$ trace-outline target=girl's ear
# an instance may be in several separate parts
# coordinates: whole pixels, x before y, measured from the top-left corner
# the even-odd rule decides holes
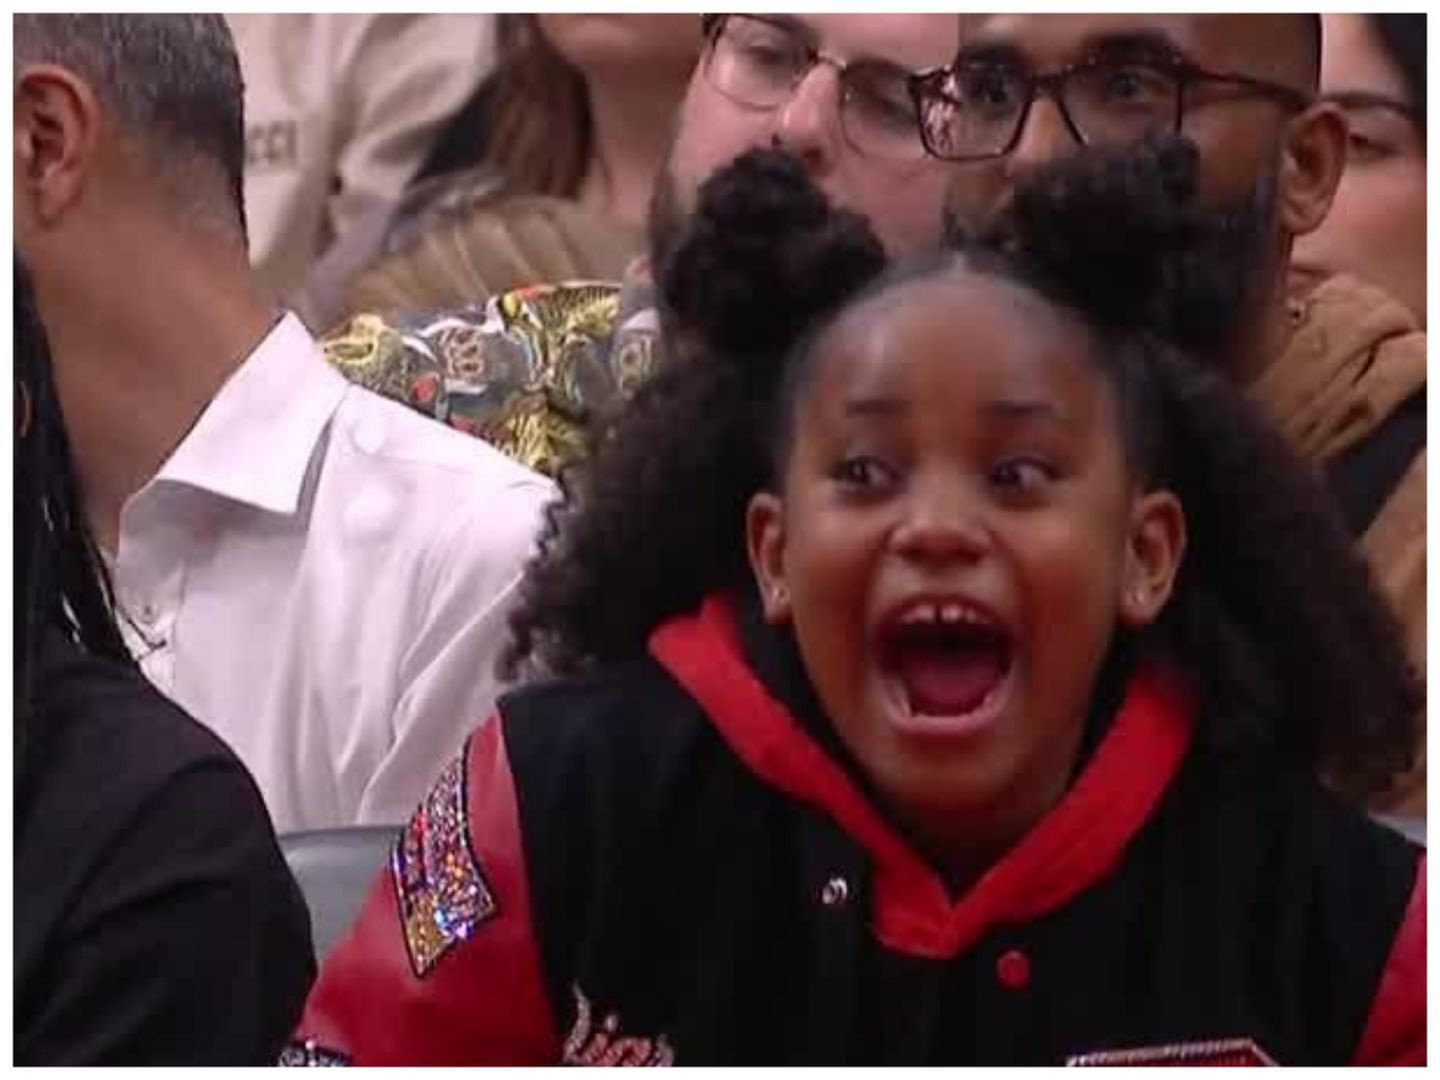
[[[791,611],[789,594],[784,571],[784,540],[783,508],[779,497],[769,492],[760,492],[752,496],[747,508],[745,528],[748,558],[760,593],[766,620],[774,625],[789,621]]]
[[[1149,625],[1158,618],[1170,598],[1184,555],[1187,534],[1183,508],[1175,495],[1168,491],[1158,490],[1141,494],[1134,505],[1119,599],[1119,615],[1122,623],[1137,630]]]

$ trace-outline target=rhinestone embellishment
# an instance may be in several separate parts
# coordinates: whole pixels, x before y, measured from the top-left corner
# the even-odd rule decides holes
[[[575,999],[576,1017],[571,1030],[564,1043],[561,1060],[563,1065],[589,1067],[666,1067],[674,1064],[674,1050],[663,1035],[655,1038],[630,1036],[623,1031],[619,1015],[612,1012],[596,1022],[590,1001],[578,985],[572,985],[572,993]]]
[[[278,1066],[290,1068],[311,1067],[344,1067],[350,1065],[349,1057],[322,1046],[312,1039],[290,1042],[282,1051],[277,1062]]]
[[[395,844],[391,866],[409,959],[416,976],[427,975],[445,952],[469,937],[476,927],[496,913],[496,901],[470,844],[465,770],[468,745],[445,767],[436,783]]]
[[[1083,1054],[1070,1057],[1066,1062],[1067,1066],[1091,1067],[1182,1066],[1274,1066],[1279,1064],[1253,1040],[1248,1038],[1231,1038]]]

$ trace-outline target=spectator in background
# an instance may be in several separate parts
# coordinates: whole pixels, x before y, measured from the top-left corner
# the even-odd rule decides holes
[[[529,466],[551,474],[582,453],[601,416],[624,400],[656,366],[659,329],[649,263],[661,261],[687,217],[700,182],[749,148],[777,145],[793,150],[829,197],[865,215],[892,253],[911,251],[938,244],[950,166],[925,155],[908,84],[914,71],[942,66],[953,56],[958,40],[958,16],[939,14],[706,15],[699,21],[705,41],[680,107],[671,146],[650,206],[648,257],[629,266],[622,283],[547,284],[503,294],[487,302],[392,322],[364,313],[325,335],[326,356],[349,378],[462,430],[480,435]]]
[[[1350,127],[1348,162],[1331,210],[1320,228],[1297,242],[1293,272],[1300,289],[1308,289],[1332,274],[1343,273],[1368,281],[1408,307],[1421,330],[1426,326],[1426,20],[1425,14],[1325,14],[1321,93],[1345,111]]]
[[[468,727],[491,709],[497,687],[491,673],[505,633],[506,614],[551,485],[480,442],[457,435],[349,384],[330,369],[302,324],[252,293],[240,199],[243,146],[239,61],[219,15],[22,15],[15,17],[14,229],[53,345],[56,377],[89,521],[112,564],[128,642],[150,680],[228,742],[254,774],[279,831],[404,820]]]
[[[261,283],[292,303],[316,258],[370,213],[393,203],[424,161],[445,121],[470,95],[494,62],[494,15],[303,13],[237,13],[226,16],[240,54],[245,86],[246,149],[245,194],[252,262]]]
[[[400,203],[360,226],[312,276],[306,302],[315,322],[328,325],[348,312],[416,313],[473,303],[520,285],[586,278],[615,279],[642,247],[646,209],[700,42],[698,19],[684,14],[500,14],[498,20],[499,66],[451,124],[421,178]]]
[[[261,797],[247,771],[226,745],[151,688],[130,659],[114,619],[106,576],[87,528],[27,275],[15,260],[14,361],[16,400],[14,519],[14,914],[15,1062],[21,1065],[88,1064],[261,1064],[271,1061],[296,1021],[315,968],[306,908],[279,850]]]
[[[1317,99],[1321,44],[1321,19],[1316,14],[1136,14],[963,16],[961,49],[953,69],[926,80],[921,125],[932,151],[956,163],[950,210],[958,228],[981,232],[1016,210],[1015,189],[1033,171],[1070,156],[1085,156],[1093,174],[1074,183],[1122,183],[1128,169],[1169,171],[1189,154],[1198,155],[1199,173],[1192,186],[1172,183],[1173,212],[1191,217],[1190,242],[1174,252],[1165,272],[1187,283],[1173,335],[1199,357],[1228,356],[1224,373],[1247,391],[1306,461],[1325,471],[1338,505],[1402,623],[1412,661],[1423,674],[1425,659],[1425,344],[1399,305],[1376,293],[1297,304],[1286,294],[1291,244],[1323,222],[1344,168],[1345,126],[1336,105]],[[1372,808],[1409,817],[1425,813],[1424,743],[1416,769]],[[1223,253],[1224,273],[1205,269],[1213,252]],[[1059,87],[1040,78],[1071,71]],[[1115,232],[1117,246],[1133,239]]]

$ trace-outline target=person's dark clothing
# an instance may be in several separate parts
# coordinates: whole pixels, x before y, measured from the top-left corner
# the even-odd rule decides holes
[[[272,1062],[298,1016],[315,969],[306,905],[279,851],[262,798],[243,765],[222,741],[152,689],[138,672],[84,655],[57,637],[48,646],[17,779],[15,838],[15,1059],[18,1064],[256,1064]]]

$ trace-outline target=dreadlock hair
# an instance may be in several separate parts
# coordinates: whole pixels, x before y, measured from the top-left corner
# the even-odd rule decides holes
[[[1108,151],[1117,183],[1090,182],[1107,170],[1062,163],[1034,175],[999,228],[981,239],[887,268],[880,245],[861,217],[829,208],[798,162],[779,151],[752,151],[702,185],[695,217],[658,273],[668,357],[599,441],[594,456],[566,481],[564,499],[552,507],[512,625],[512,643],[504,662],[510,673],[578,673],[638,657],[658,624],[695,606],[708,592],[743,585],[750,578],[743,536],[744,509],[756,490],[778,490],[798,404],[814,373],[820,343],[841,312],[916,281],[949,275],[998,277],[1020,285],[1073,318],[1115,395],[1130,469],[1141,486],[1169,488],[1181,500],[1188,524],[1188,548],[1167,610],[1136,644],[1177,656],[1203,698],[1200,738],[1222,750],[1261,753],[1327,770],[1335,786],[1356,795],[1378,791],[1411,762],[1423,692],[1407,662],[1399,632],[1327,495],[1284,443],[1219,375],[1175,350],[1154,329],[1172,327],[1190,274],[1171,284],[1156,271],[1186,238],[1183,220],[1166,224],[1177,184],[1192,183],[1196,160],[1162,147]]]
[[[45,641],[53,633],[62,633],[88,654],[129,666],[133,664],[113,615],[114,605],[108,576],[86,522],[54,382],[47,340],[35,306],[31,278],[18,254],[14,260],[14,375],[16,382],[17,423],[14,482],[15,601],[14,610],[14,732],[17,778],[26,775],[36,703],[36,680]]]

